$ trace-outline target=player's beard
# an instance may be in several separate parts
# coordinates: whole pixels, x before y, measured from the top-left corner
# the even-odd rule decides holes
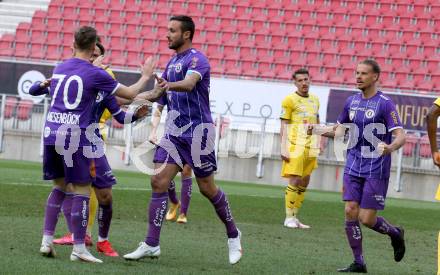
[[[179,39],[173,42],[171,42],[170,46],[169,44],[169,49],[171,49],[175,50],[181,47],[184,43],[184,40],[182,35]]]

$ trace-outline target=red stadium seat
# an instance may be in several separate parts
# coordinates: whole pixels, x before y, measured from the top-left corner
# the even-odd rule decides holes
[[[204,48],[211,61],[220,66],[215,71],[236,76],[239,71],[244,72],[246,77],[269,77],[273,71],[263,69],[264,64],[273,64],[274,79],[290,80],[288,65],[324,68],[318,81],[338,85],[351,78],[356,65],[361,59],[372,57],[378,60],[384,73],[381,80],[386,88],[409,88],[412,80],[409,74],[414,75],[414,87],[425,91],[436,89],[440,84],[428,79],[423,81],[426,75],[436,79],[440,74],[431,64],[440,62],[438,49],[440,29],[435,25],[440,6],[436,1],[425,0],[431,7],[426,9],[425,2],[403,3],[391,4],[387,2],[378,4],[373,1],[329,1],[325,2],[304,0],[246,1],[232,0],[150,1],[128,0],[51,0],[47,11],[35,11],[31,24],[21,22],[16,31],[15,41],[0,39],[0,55],[55,60],[59,57],[70,57],[74,31],[80,26],[86,24],[95,26],[107,47],[120,52],[109,58],[120,66],[134,66],[133,58],[141,53],[146,55],[155,54],[169,57],[166,35],[168,19],[173,14],[190,14],[196,22],[195,48]],[[390,72],[395,72],[395,77],[387,77]],[[316,53],[324,53],[320,58],[316,58]],[[261,71],[268,72],[268,76],[262,76]],[[236,64],[230,69],[226,68],[231,64]],[[222,61],[226,55],[228,61]]]
[[[29,44],[27,43],[16,42],[15,49],[15,54],[14,52],[15,57],[24,58],[25,58],[29,57],[30,51]]]
[[[30,118],[32,111],[33,105],[33,101],[31,100],[24,100],[22,99],[19,103],[17,107],[17,113],[16,115],[17,119],[22,120],[27,120]]]
[[[429,138],[428,135],[425,135],[420,138],[420,152],[419,150],[420,157],[425,158],[430,158],[431,156],[431,151],[429,142]]]
[[[59,61],[62,57],[62,46],[52,45],[48,45],[45,58],[48,60],[55,61]]]
[[[417,135],[411,134],[406,134],[406,141],[403,147],[403,156],[407,157],[411,157],[413,156],[416,145],[418,143],[419,139]]]
[[[45,46],[43,44],[39,44],[33,43],[31,47],[30,54],[30,58],[42,60],[45,58],[46,52]]]
[[[7,119],[11,118],[14,114],[17,106],[18,101],[17,97],[13,97],[7,96],[9,97],[6,97],[5,107],[4,114],[4,118]]]
[[[14,53],[14,40],[15,36],[11,34],[3,34],[5,35],[1,36],[0,43],[0,56],[7,57],[12,57]]]

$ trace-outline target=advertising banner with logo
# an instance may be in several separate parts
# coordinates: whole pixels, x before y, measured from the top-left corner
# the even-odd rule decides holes
[[[400,118],[405,129],[419,131],[426,131],[426,116],[435,99],[434,97],[430,96],[410,95],[406,95],[394,93],[389,93],[385,92],[386,96],[390,97],[396,105],[397,111]],[[337,118],[343,109],[346,99],[352,95],[360,92],[355,90],[330,89],[327,108],[327,122],[334,123],[336,122]]]
[[[40,103],[45,96],[37,97],[30,96],[28,90],[34,82],[44,80],[51,77],[54,68],[56,64],[44,64],[26,61],[27,62],[17,61],[0,61],[0,81],[1,85],[0,89],[0,93],[18,95],[23,99],[32,99],[36,103]],[[118,81],[124,84],[129,85],[134,83],[139,79],[140,73],[115,70]],[[153,82],[152,80],[148,87],[153,87]]]

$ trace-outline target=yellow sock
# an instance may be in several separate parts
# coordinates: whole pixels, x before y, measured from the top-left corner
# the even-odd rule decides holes
[[[91,188],[90,198],[89,205],[89,216],[87,230],[87,232],[90,236],[92,231],[96,216],[98,205],[98,201],[95,192],[93,188]]]
[[[439,231],[438,240],[438,268],[437,275],[440,275],[440,233]]]
[[[286,214],[286,218],[287,218],[295,216],[297,211],[296,210],[294,207],[296,201],[298,196],[297,186],[291,186],[290,184],[286,187],[285,194],[285,202]]]
[[[299,186],[295,187],[297,188],[297,197],[294,203],[293,207],[295,210],[295,216],[299,211],[299,210],[301,207],[305,197],[306,187]]]

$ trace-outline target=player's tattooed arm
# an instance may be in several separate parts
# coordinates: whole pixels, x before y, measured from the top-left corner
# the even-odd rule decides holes
[[[143,92],[137,95],[135,99],[136,100],[146,100],[151,101],[153,102],[158,100],[169,88],[169,84],[166,80],[155,75],[157,82],[157,83],[153,89],[149,91]]]
[[[387,155],[397,150],[404,145],[405,141],[405,133],[403,129],[404,128],[397,128],[392,131],[392,132],[395,137],[392,143],[390,144],[383,143],[383,142],[378,144],[378,150],[381,155]]]
[[[433,161],[436,166],[440,167],[440,152],[438,152],[437,137],[437,124],[438,118],[440,115],[440,107],[435,104],[431,107],[427,116],[427,127],[428,135],[430,143],[431,150]]]
[[[201,77],[198,73],[187,74],[186,76],[183,80],[175,82],[170,82],[169,85],[170,90],[174,91],[183,92],[191,92],[194,88],[197,83],[201,78]]]
[[[128,105],[132,103],[134,101],[132,100],[131,100],[124,98],[116,96],[116,98],[115,96],[117,102],[119,106],[126,105]]]
[[[117,90],[116,91],[116,95],[123,98],[129,99],[133,99],[143,90],[144,90],[148,82],[153,75],[155,68],[156,64],[155,60],[151,57],[150,57],[140,66],[141,68],[141,74],[142,74],[139,80],[134,84],[130,86],[126,86],[121,84]]]

